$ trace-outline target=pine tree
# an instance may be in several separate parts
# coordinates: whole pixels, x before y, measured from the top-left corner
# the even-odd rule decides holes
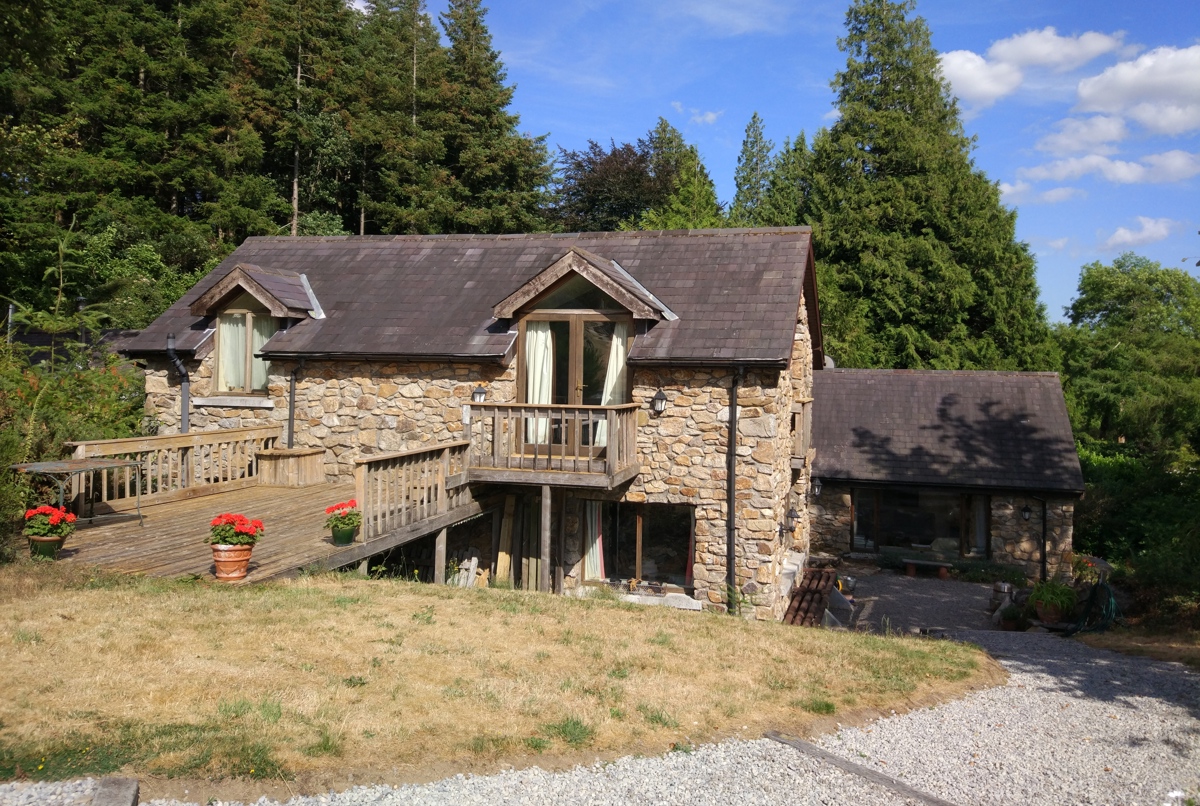
[[[663,200],[636,220],[623,223],[620,229],[660,230],[717,228],[727,226],[726,218],[717,199],[715,187],[695,147],[685,142],[681,133],[660,117],[655,127],[639,144],[649,155],[652,180],[659,185]]]
[[[438,223],[442,231],[495,233],[535,231],[547,227],[543,213],[551,171],[544,137],[531,137],[517,132],[519,117],[507,111],[515,89],[504,84],[506,74],[486,28],[481,0],[450,0],[447,12],[439,16],[449,41],[445,94],[442,101],[447,112],[444,133],[446,151],[442,161],[451,204]]]
[[[801,132],[794,142],[786,139],[782,148],[771,161],[765,192],[757,213],[757,226],[795,226],[803,223],[808,203],[811,154],[808,148],[804,132]]]
[[[729,216],[731,227],[755,227],[764,225],[763,206],[769,187],[774,144],[764,136],[762,120],[756,111],[747,126],[735,173],[736,192]]]
[[[847,67],[832,82],[841,119],[814,139],[807,217],[814,227],[827,350],[844,366],[1043,369],[1053,361],[1043,306],[1038,303],[1033,259],[1026,245],[1015,240],[1015,213],[1002,206],[998,189],[971,161],[972,140],[963,131],[956,104],[942,75],[925,20],[907,15],[915,8],[911,1],[855,0],[847,14],[847,35],[838,44],[848,55]]]

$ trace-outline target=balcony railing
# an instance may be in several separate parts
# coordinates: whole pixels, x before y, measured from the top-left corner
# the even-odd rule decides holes
[[[364,518],[358,540],[366,541],[452,513],[471,501],[463,462],[468,445],[465,441],[456,441],[390,454],[365,456],[355,461],[356,500]]]
[[[637,403],[612,406],[584,406],[496,404],[472,404],[463,415],[470,442],[467,463],[471,481],[521,483],[612,488],[636,476],[640,469],[636,451]]]

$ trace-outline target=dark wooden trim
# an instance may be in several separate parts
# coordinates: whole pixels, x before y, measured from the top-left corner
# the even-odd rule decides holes
[[[632,294],[572,248],[567,253],[524,284],[494,307],[493,314],[496,319],[512,318],[519,310],[550,291],[573,272],[578,274],[626,308],[637,319],[663,319],[662,314]]]

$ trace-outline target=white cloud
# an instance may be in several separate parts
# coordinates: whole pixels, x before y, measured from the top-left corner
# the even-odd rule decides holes
[[[825,113],[822,117],[823,120],[835,122],[841,119],[841,110],[836,108]]]
[[[1110,144],[1124,140],[1128,134],[1124,121],[1118,117],[1100,115],[1084,119],[1068,118],[1061,121],[1055,127],[1059,130],[1042,138],[1034,147],[1061,156],[1083,152],[1099,154],[1110,154],[1116,152],[1116,147]]]
[[[1082,80],[1078,86],[1079,110],[1119,114],[1133,118],[1153,133],[1177,135],[1200,128],[1200,44],[1185,48],[1159,47],[1132,61],[1122,62],[1106,69],[1099,75]]]
[[[690,122],[705,125],[710,125],[716,122],[719,117],[723,114],[724,110],[716,111],[709,111],[701,112],[695,109],[691,109],[692,114],[690,118]]]
[[[1060,71],[1067,71],[1080,66],[1103,54],[1118,50],[1122,45],[1124,33],[1120,32],[1110,35],[1092,31],[1075,36],[1059,36],[1053,26],[1039,31],[1033,30],[998,41],[992,44],[987,53],[990,60],[1018,67],[1047,67]]]
[[[956,96],[978,108],[985,108],[992,105],[998,99],[1014,92],[1023,81],[1023,75],[1019,68],[1010,64],[989,62],[972,51],[960,50],[941,54],[941,65],[943,74],[950,83]]]
[[[1063,237],[1056,239],[1047,242],[1047,246],[1054,250],[1062,250],[1069,244],[1069,237]]]
[[[956,96],[976,109],[988,108],[999,99],[1015,92],[1025,82],[1025,68],[1048,68],[1060,72],[1072,70],[1103,54],[1122,48],[1123,32],[1108,34],[1090,31],[1076,36],[1060,36],[1052,26],[1039,31],[1030,31],[993,42],[985,56],[966,50],[947,52],[940,57],[943,74],[950,83]]]
[[[1023,203],[1038,203],[1051,204],[1063,202],[1078,197],[1087,196],[1082,189],[1067,187],[1057,187],[1038,193],[1033,193],[1033,186],[1028,182],[1019,180],[1013,184],[1001,182],[999,186],[1004,202],[1011,205]]]
[[[1168,237],[1173,229],[1178,226],[1178,222],[1165,218],[1153,218],[1138,216],[1137,219],[1140,225],[1140,229],[1135,231],[1125,227],[1120,227],[1104,242],[1104,247],[1108,249],[1120,249],[1139,246],[1160,241]]]
[[[670,105],[677,113],[684,113],[684,107],[682,103],[678,101],[672,101]]]
[[[1063,181],[1076,179],[1089,174],[1098,174],[1108,181],[1120,184],[1151,183],[1166,183],[1184,180],[1200,174],[1200,155],[1177,150],[1142,157],[1140,162],[1114,160],[1102,155],[1095,154],[1059,160],[1039,166],[1019,169],[1018,173],[1021,178],[1036,181],[1050,180]]]
[[[666,10],[672,15],[690,16],[700,21],[719,34],[729,36],[763,32],[767,33],[780,32],[785,28],[783,24],[796,8],[793,4],[782,0],[674,0]]]

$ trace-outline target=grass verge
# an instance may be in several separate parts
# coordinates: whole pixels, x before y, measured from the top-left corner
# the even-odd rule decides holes
[[[428,771],[430,775],[493,769],[499,763],[546,763],[547,754],[571,761],[624,753],[659,753],[733,735],[755,736],[769,728],[804,734],[819,721],[926,704],[997,680],[996,666],[976,649],[943,641],[830,632],[620,603],[494,590],[466,590],[331,574],[254,587],[109,576],[58,564],[20,562],[0,569],[0,679],[8,680],[0,708],[0,778],[50,779],[111,773],[215,779],[284,779],[389,766]]]
[[[1132,655],[1148,657],[1158,660],[1180,662],[1200,670],[1200,630],[1169,630],[1135,625],[1130,627],[1115,627],[1103,633],[1086,633],[1076,636],[1079,640],[1091,646]]]

